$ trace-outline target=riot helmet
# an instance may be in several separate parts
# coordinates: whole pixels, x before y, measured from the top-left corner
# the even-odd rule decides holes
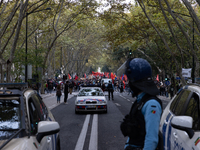
[[[152,70],[151,66],[147,60],[140,58],[133,58],[135,59],[130,59],[126,62],[125,75],[126,73],[128,80],[129,78],[129,82],[130,88],[134,91],[140,92],[138,91],[142,91],[146,93],[151,95],[155,95],[159,94],[159,91],[157,87],[152,79]],[[137,94],[139,93],[135,93]]]

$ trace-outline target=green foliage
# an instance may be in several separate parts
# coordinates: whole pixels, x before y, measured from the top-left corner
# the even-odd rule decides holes
[[[61,65],[64,65],[67,72],[74,72],[79,71],[79,73],[95,71],[99,66],[104,70],[114,72],[130,57],[141,57],[150,60],[156,73],[157,70],[155,64],[163,70],[171,68],[172,72],[176,72],[177,67],[172,57],[173,53],[180,67],[187,67],[192,65],[192,52],[185,37],[174,19],[167,10],[168,9],[165,1],[160,1],[165,11],[167,19],[165,18],[158,1],[152,0],[144,1],[143,7],[148,15],[146,16],[137,1],[135,5],[126,4],[121,1],[115,0],[111,1],[107,1],[111,8],[104,11],[97,11],[97,8],[104,4],[96,1],[85,0],[67,1],[49,1],[35,10],[41,10],[51,6],[51,11],[44,11],[33,13],[28,16],[28,64],[32,64],[33,68],[38,67],[46,68],[51,66],[54,71],[60,69]],[[170,7],[175,12],[177,12],[176,17],[183,29],[189,36],[190,41],[192,42],[193,31],[192,30],[192,18],[179,15],[181,14],[190,15],[181,1],[175,0],[169,0]],[[23,68],[20,66],[25,65],[25,30],[26,24],[23,20],[21,28],[16,50],[14,52],[14,62],[16,70],[12,73],[21,76]],[[13,27],[18,19],[19,9],[17,11],[1,39],[1,43],[5,44],[10,37],[10,40],[5,50],[2,54],[4,61],[11,57],[12,42],[15,36],[11,36]],[[2,15],[1,20],[6,20],[11,12],[14,5],[14,1],[7,4],[6,13]],[[33,11],[42,1],[37,3],[29,1],[28,12]],[[200,41],[198,30],[195,26],[195,43],[198,48]],[[157,29],[166,41],[168,48],[156,31],[155,28]],[[174,34],[172,34],[166,21],[168,20]],[[195,11],[198,16],[200,16],[198,7]],[[155,27],[150,24],[147,16],[149,17]],[[200,57],[198,49],[196,49],[198,57]],[[78,62],[74,60],[84,60]],[[172,55],[169,51],[169,48],[172,52]],[[85,62],[86,58],[89,62]],[[178,47],[177,43],[179,44],[180,48]],[[131,49],[132,54],[129,53]],[[50,62],[44,62],[48,60]]]
[[[103,72],[111,72],[108,66],[106,65],[104,65],[101,70]]]

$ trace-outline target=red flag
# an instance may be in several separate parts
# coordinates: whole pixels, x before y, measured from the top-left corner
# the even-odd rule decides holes
[[[68,78],[71,79],[72,79],[70,75],[71,74],[68,74]]]
[[[121,75],[120,80],[123,80],[123,75]]]
[[[125,90],[125,81],[123,81],[124,87]]]
[[[114,76],[112,72],[111,73],[111,79],[114,80]]]
[[[127,80],[127,76],[125,74],[124,77],[125,83]]]
[[[107,78],[109,78],[109,72],[106,72],[104,73]]]
[[[76,76],[75,74],[75,80],[79,79],[78,78],[77,74]]]
[[[157,77],[156,80],[159,81],[159,75],[157,73]]]

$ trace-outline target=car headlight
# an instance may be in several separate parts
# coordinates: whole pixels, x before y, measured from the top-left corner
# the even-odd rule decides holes
[[[100,104],[106,104],[106,101],[100,101]]]
[[[84,102],[78,101],[77,100],[76,104],[84,104]]]

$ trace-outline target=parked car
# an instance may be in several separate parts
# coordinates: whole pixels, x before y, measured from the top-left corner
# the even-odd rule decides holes
[[[162,135],[163,140],[163,149],[166,150],[200,150],[200,87],[199,85],[191,84],[192,85],[187,85],[181,88],[177,94],[172,99],[164,110],[161,119],[160,125],[160,129],[159,129]]]
[[[51,150],[60,149],[60,143],[59,132],[60,128],[59,124],[55,120],[52,114],[45,105],[42,99],[35,90],[28,88],[27,83],[16,83],[10,84],[2,83],[0,86],[0,149],[3,150],[37,150],[42,150],[46,149]]]
[[[107,101],[103,92],[101,88],[99,87],[82,87],[79,92],[76,98],[75,103],[75,113],[83,112],[94,111],[98,111],[107,113]]]

